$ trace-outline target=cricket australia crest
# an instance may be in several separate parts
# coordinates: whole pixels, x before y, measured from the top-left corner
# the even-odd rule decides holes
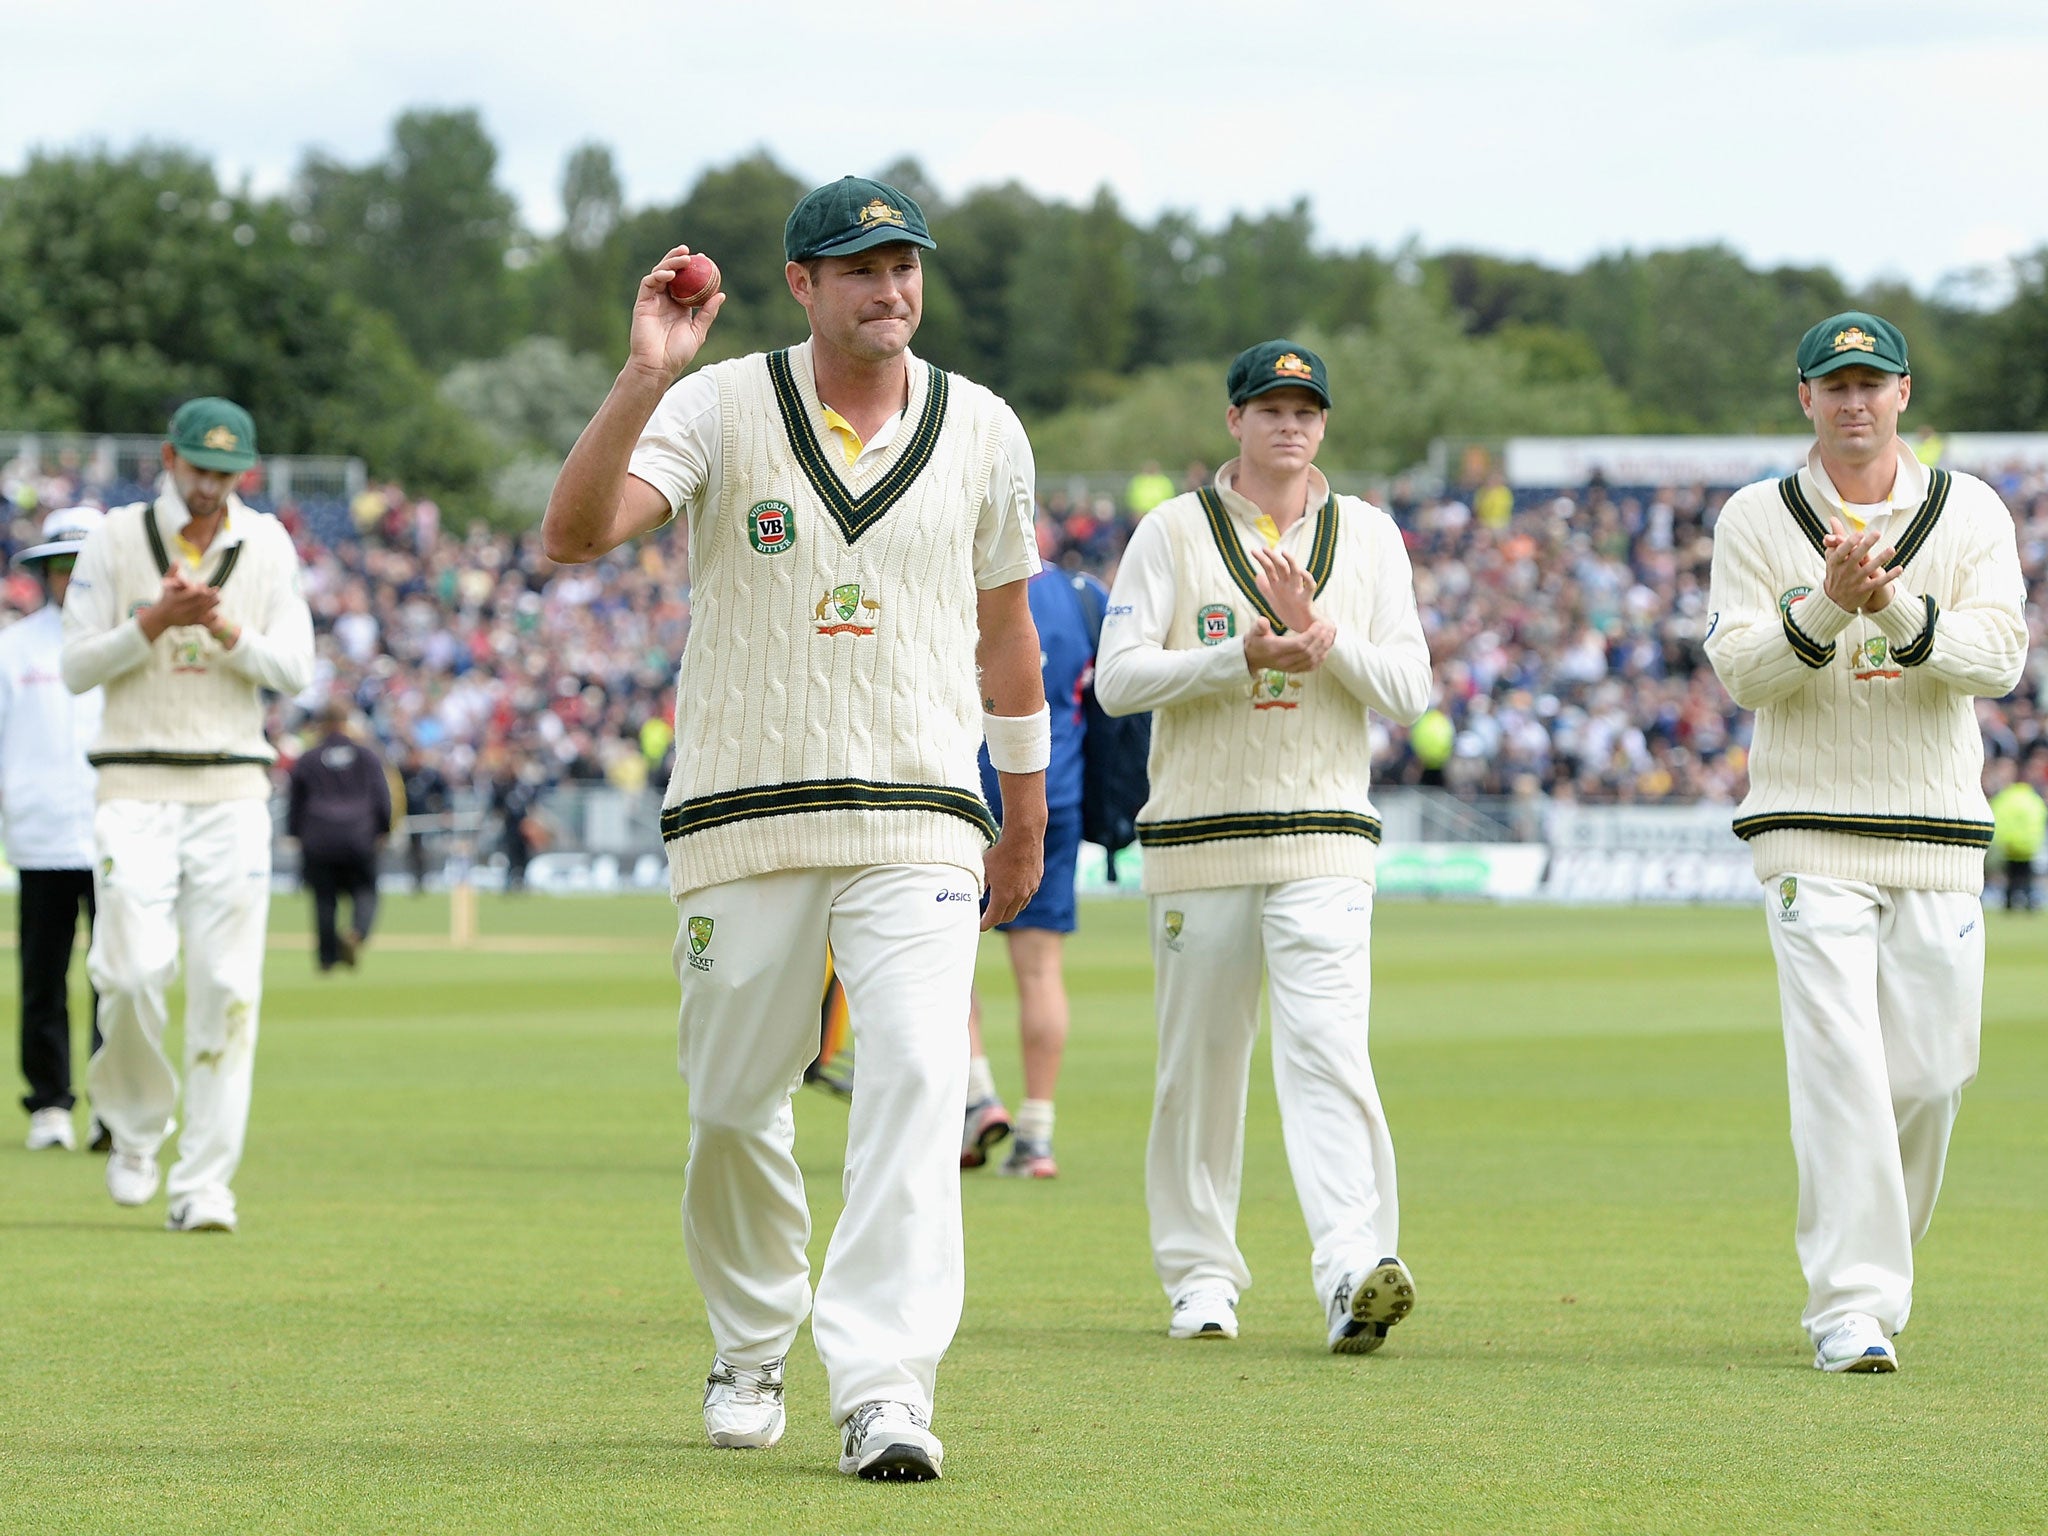
[[[715,962],[703,956],[711,941],[716,920],[706,916],[692,915],[687,918],[686,931],[691,952],[690,965],[694,968],[706,971],[711,970]]]
[[[1779,920],[1787,924],[1798,921],[1798,915],[1794,907],[1798,892],[1798,881],[1796,876],[1787,875],[1781,879],[1778,889],[1780,904]]]
[[[1903,672],[1891,663],[1888,638],[1879,634],[1865,639],[1853,655],[1853,676],[1855,680],[1899,679]]]
[[[1293,710],[1300,708],[1300,695],[1303,685],[1299,677],[1277,669],[1266,669],[1253,681],[1252,706],[1254,711]]]
[[[852,634],[862,636],[873,636],[877,617],[883,606],[880,602],[864,595],[860,583],[844,583],[835,587],[821,598],[816,607],[817,633],[821,635]]]
[[[1168,949],[1178,952],[1184,948],[1182,936],[1184,924],[1184,914],[1178,910],[1168,910],[1163,916],[1163,927],[1164,941]]]
[[[778,500],[765,500],[756,503],[748,510],[747,521],[749,541],[756,552],[765,555],[779,555],[794,547],[793,509],[785,502]]]
[[[1212,646],[1223,643],[1236,635],[1234,610],[1227,605],[1218,603],[1205,606],[1197,612],[1198,637],[1203,644]]]

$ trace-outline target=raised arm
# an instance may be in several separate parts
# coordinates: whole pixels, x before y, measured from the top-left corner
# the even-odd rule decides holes
[[[543,520],[543,547],[550,560],[571,565],[593,560],[628,540],[659,528],[673,513],[669,498],[653,485],[629,473],[630,456],[663,397],[693,362],[726,296],[721,292],[699,309],[686,309],[669,293],[669,281],[690,256],[690,248],[681,245],[668,253],[640,283],[633,311],[627,361],[606,398],[573,447],[553,488]]]

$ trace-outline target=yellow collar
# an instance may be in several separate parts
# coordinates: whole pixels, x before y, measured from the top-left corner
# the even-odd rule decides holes
[[[1903,440],[1894,439],[1898,468],[1888,499],[1889,510],[1910,512],[1918,508],[1925,499],[1928,490],[1929,476],[1927,468]],[[1816,444],[1807,455],[1806,474],[1822,500],[1832,512],[1860,529],[1864,521],[1848,512],[1846,502],[1827,475]]]
[[[1256,531],[1270,548],[1277,548],[1283,536],[1272,517],[1234,489],[1234,484],[1239,461],[1232,459],[1219,468],[1214,477],[1214,485],[1226,508]],[[1307,493],[1301,521],[1306,522],[1327,502],[1331,490],[1322,472],[1312,466],[1309,471]]]
[[[849,422],[829,405],[822,405],[825,424],[839,439],[845,462],[850,468],[857,462],[865,446],[863,440]]]

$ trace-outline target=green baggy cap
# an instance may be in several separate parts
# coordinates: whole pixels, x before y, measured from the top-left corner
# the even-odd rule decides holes
[[[1808,380],[1847,366],[1861,366],[1900,375],[1910,373],[1906,340],[1896,326],[1869,312],[1849,311],[1834,315],[1811,328],[1803,337],[1796,352],[1799,379]]]
[[[785,225],[785,250],[788,261],[802,262],[820,257],[848,255],[888,243],[907,243],[927,249],[936,249],[922,210],[912,198],[886,183],[849,176],[809,192],[796,206]]]
[[[256,435],[252,418],[242,406],[220,397],[200,397],[187,401],[173,414],[168,433],[168,441],[178,455],[199,468],[218,471],[241,471],[251,468],[257,460]]]
[[[1315,352],[1297,343],[1278,338],[1241,351],[1231,365],[1225,381],[1230,405],[1240,405],[1259,395],[1284,386],[1304,388],[1318,396],[1326,409],[1332,404],[1325,364]]]

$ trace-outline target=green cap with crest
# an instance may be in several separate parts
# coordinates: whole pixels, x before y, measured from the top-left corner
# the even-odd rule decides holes
[[[883,182],[849,176],[811,191],[796,205],[785,225],[785,250],[788,261],[801,262],[821,257],[849,255],[888,243],[907,243],[927,249],[936,248],[921,207],[906,194]]]
[[[1275,389],[1291,387],[1304,388],[1318,397],[1326,410],[1332,404],[1325,363],[1314,351],[1288,340],[1276,339],[1245,349],[1231,364],[1225,381],[1229,403],[1235,406]]]
[[[223,472],[246,471],[257,462],[256,434],[252,418],[242,406],[220,397],[200,397],[185,402],[173,416],[166,439],[177,454],[199,468]]]
[[[1803,382],[1849,366],[1861,366],[1901,376],[1910,373],[1906,340],[1898,328],[1882,318],[1868,312],[1848,311],[1827,318],[1806,332],[1797,351],[1798,376]]]

